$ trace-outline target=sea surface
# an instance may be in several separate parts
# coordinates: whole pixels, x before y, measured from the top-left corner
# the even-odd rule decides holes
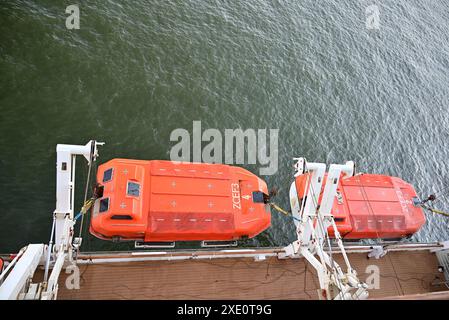
[[[48,242],[55,203],[55,148],[57,143],[84,144],[91,139],[107,142],[100,150],[100,163],[116,157],[144,159],[169,159],[171,147],[170,133],[178,127],[192,132],[193,121],[200,120],[203,129],[279,129],[279,169],[274,175],[263,177],[270,187],[278,188],[277,204],[288,209],[288,190],[293,174],[293,157],[304,156],[310,161],[331,163],[356,162],[358,171],[398,176],[413,184],[422,198],[436,191],[440,199],[433,204],[440,210],[449,210],[449,7],[446,0],[331,0],[171,1],[167,0],[101,1],[9,1],[0,1],[0,252],[15,252],[28,243]],[[292,219],[272,211],[272,227],[244,245],[257,246],[281,246],[293,241],[295,236]],[[449,240],[449,218],[427,213],[427,224],[409,241],[420,242]],[[123,250],[124,246],[94,239],[85,233],[83,250]],[[84,159],[79,158],[77,170],[77,208],[81,206],[87,172]],[[66,29],[66,6],[79,4],[80,29]],[[378,27],[367,22],[367,7],[376,5],[379,13]],[[244,165],[257,175],[260,165]],[[368,20],[372,22],[372,11],[368,9]]]

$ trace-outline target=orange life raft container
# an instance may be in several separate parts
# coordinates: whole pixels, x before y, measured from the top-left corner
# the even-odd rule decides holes
[[[99,166],[97,177],[99,196],[92,209],[90,232],[97,237],[106,240],[133,240],[149,242],[196,241],[206,240],[213,241],[227,241],[253,237],[269,227],[271,222],[270,206],[263,201],[264,195],[268,195],[267,184],[255,175],[242,168],[219,164],[189,163],[179,163],[155,160],[151,161],[122,159],[114,159]]]
[[[410,236],[419,230],[425,222],[425,216],[422,208],[414,205],[413,198],[418,198],[413,186],[399,178],[384,175],[372,174],[359,174],[354,176],[340,179],[331,213],[333,214],[340,235],[345,239],[396,239]],[[308,174],[296,176],[295,183],[299,201],[304,197],[305,187]],[[329,236],[334,237],[333,228],[328,228]],[[322,201],[320,195],[318,203]],[[323,182],[325,186],[325,178]]]

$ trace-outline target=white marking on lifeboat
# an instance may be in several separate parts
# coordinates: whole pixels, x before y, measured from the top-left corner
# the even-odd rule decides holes
[[[166,171],[166,169],[164,168],[159,168],[160,171]]]
[[[217,174],[221,175],[222,174],[224,173],[222,172],[217,172]]]
[[[235,183],[231,184],[232,199],[233,209],[241,209],[240,194],[239,184],[238,183]]]
[[[222,222],[226,222],[228,220],[224,219],[221,219],[218,221]]]
[[[406,203],[405,204],[405,200],[401,191],[400,193],[400,190],[395,190],[401,206],[403,211],[407,211],[405,212],[409,213],[409,209]]]
[[[245,199],[248,200],[250,199],[250,195],[244,195],[241,197]]]
[[[125,203],[123,201],[120,205],[121,208],[123,209],[127,207]]]
[[[205,219],[206,222],[211,222],[213,220],[211,219]]]
[[[209,208],[212,208],[214,206],[213,202],[209,202],[208,205]]]
[[[177,172],[181,171],[181,169],[176,168],[173,170]]]
[[[254,219],[242,222],[242,224],[250,223],[259,220],[257,219],[258,218]]]
[[[192,218],[194,219],[189,219],[189,221],[196,222],[198,220],[196,219]]]
[[[176,201],[172,201],[171,203],[172,207],[175,207],[176,205]]]
[[[163,218],[159,218],[155,220],[159,221],[165,221],[165,219]]]
[[[124,169],[123,172],[125,175],[129,172],[128,171],[127,169]]]
[[[207,186],[210,190],[213,186],[210,182]]]
[[[172,187],[176,187],[176,181],[174,181],[171,183]]]
[[[173,221],[174,221],[178,222],[182,220],[180,219],[173,219]]]

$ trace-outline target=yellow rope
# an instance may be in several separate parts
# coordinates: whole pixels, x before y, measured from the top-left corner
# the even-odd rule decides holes
[[[96,199],[92,198],[88,200],[87,200],[82,207],[80,211],[83,215],[84,214],[90,209],[93,204],[95,200]]]
[[[422,203],[421,202],[421,206],[425,209],[437,214],[438,214],[449,217],[449,213],[436,209],[430,207],[425,205]]]
[[[291,214],[274,203],[270,202],[269,204],[278,211],[284,214],[284,215],[288,215],[287,216]]]
[[[435,209],[428,207],[424,207],[434,213],[442,215],[449,217],[449,213],[436,209]]]
[[[283,215],[289,216],[293,218],[293,220],[298,221],[300,222],[301,220],[296,217],[292,215],[292,213],[285,210],[280,207],[274,203],[270,202],[269,205],[273,207],[273,208],[279,212],[285,214]]]

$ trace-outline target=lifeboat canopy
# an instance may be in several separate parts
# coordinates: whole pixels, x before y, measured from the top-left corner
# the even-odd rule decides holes
[[[188,163],[154,160],[114,159],[99,166],[97,176],[99,196],[92,208],[90,231],[94,236],[106,240],[132,240],[148,242],[205,241],[228,241],[254,237],[269,227],[271,223],[270,205],[266,203],[268,192],[266,182],[243,168],[220,164]]]
[[[420,206],[416,206],[414,199],[418,199],[416,192],[412,185],[399,178],[385,175],[373,174],[359,174],[349,177],[340,177],[336,195],[331,211],[338,230],[343,239],[397,239],[410,236],[417,232],[424,224],[426,220],[423,210]],[[296,176],[291,189],[297,191],[289,196],[292,203],[303,201],[309,173]],[[333,228],[328,228],[329,236],[334,237]],[[322,200],[322,191],[318,203]],[[325,174],[323,186],[327,178]]]

